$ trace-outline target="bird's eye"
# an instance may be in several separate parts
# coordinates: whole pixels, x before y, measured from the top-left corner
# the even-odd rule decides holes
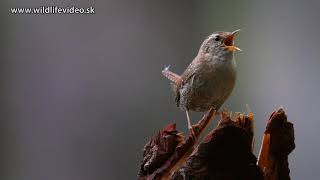
[[[220,37],[218,36],[216,36],[215,39],[215,41],[220,41]]]

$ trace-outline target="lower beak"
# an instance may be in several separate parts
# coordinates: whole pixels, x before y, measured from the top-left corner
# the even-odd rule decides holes
[[[229,51],[234,51],[232,52],[237,51],[241,51],[241,49],[235,46],[234,47],[233,41],[234,43],[235,35],[241,30],[239,29],[232,32],[232,33],[225,38],[224,43],[224,44]]]

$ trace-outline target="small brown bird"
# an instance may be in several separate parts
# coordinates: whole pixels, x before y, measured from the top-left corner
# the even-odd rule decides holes
[[[235,51],[241,51],[238,47],[234,46],[234,39],[236,34],[239,30],[231,32],[216,32],[207,37],[202,44],[197,55],[181,76],[170,71],[168,66],[161,73],[172,82],[173,89],[175,93],[175,101],[178,107],[185,111],[187,116],[189,130],[193,138],[196,138],[190,120],[189,111],[193,111],[202,112],[210,110],[212,108],[218,110],[230,95],[234,87],[236,80],[236,63],[233,57]]]

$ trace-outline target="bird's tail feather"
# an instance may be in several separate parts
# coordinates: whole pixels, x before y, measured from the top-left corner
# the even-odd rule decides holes
[[[167,78],[173,83],[173,86],[175,86],[181,81],[181,77],[177,74],[174,73],[169,70],[170,66],[168,66],[163,69],[165,70],[162,70],[162,74]]]

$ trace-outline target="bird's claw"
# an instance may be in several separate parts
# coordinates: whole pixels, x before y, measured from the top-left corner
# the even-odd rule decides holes
[[[189,132],[193,140],[197,140],[197,138],[194,130],[193,127],[189,127]]]

